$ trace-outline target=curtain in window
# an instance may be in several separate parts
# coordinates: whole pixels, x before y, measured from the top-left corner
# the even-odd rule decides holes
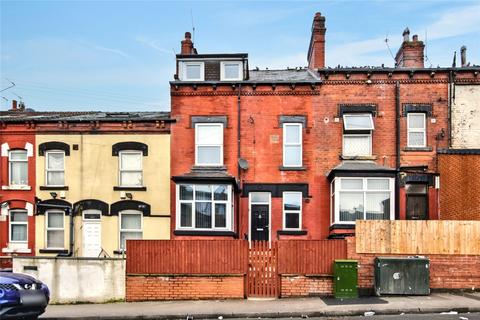
[[[366,196],[366,220],[386,220],[390,219],[390,192],[368,192]]]
[[[49,212],[48,215],[48,219],[47,224],[48,222],[48,228],[63,228],[64,224],[64,216],[63,212]]]
[[[190,185],[180,185],[179,190],[180,188],[180,200],[193,200],[193,187]]]
[[[220,228],[225,228],[226,226],[226,204],[215,204],[215,227]]]
[[[239,78],[239,76],[240,64],[236,63],[230,63],[232,64],[226,63],[224,65],[224,70],[225,78],[230,79],[235,79]]]
[[[28,181],[28,163],[26,162],[19,162],[15,161],[11,163],[11,180],[10,184],[13,185],[27,185]]]
[[[19,211],[12,211],[10,216],[11,230],[10,228],[11,236],[11,240],[14,241],[27,241],[27,234],[28,230],[27,225],[28,217],[27,212]]]
[[[64,157],[62,153],[48,153],[48,162],[47,160],[48,165],[48,169],[61,170],[63,170],[64,166]]]
[[[211,228],[212,226],[212,216],[211,218],[212,210],[212,203],[210,202],[196,202],[195,205],[196,214],[195,218],[196,224],[195,228]]]
[[[356,136],[352,135],[344,135],[344,144],[343,155],[348,156],[365,156],[370,155],[370,141],[371,137],[366,135],[360,135]]]
[[[139,214],[122,214],[121,217],[121,229],[126,229],[133,230],[137,229],[140,230],[141,228],[141,215]]]
[[[141,170],[142,154],[140,153],[121,153],[122,160],[121,158],[122,171],[123,170]]]
[[[181,210],[180,223],[181,227],[191,227],[192,225],[192,203],[182,203],[180,204]]]
[[[363,201],[363,192],[340,192],[340,221],[354,221],[357,219],[363,219],[364,204]]]
[[[47,247],[50,248],[63,248],[64,246],[64,231],[62,230],[48,230],[47,233]]]
[[[197,157],[198,163],[205,164],[217,164],[221,163],[221,147],[219,146],[198,146],[197,149]]]

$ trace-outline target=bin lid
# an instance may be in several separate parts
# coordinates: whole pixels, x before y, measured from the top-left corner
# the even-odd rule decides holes
[[[358,263],[358,261],[356,260],[351,260],[341,259],[337,259],[333,261],[336,263]]]
[[[376,257],[375,260],[380,261],[429,261],[429,258],[424,256],[409,256],[407,257]]]

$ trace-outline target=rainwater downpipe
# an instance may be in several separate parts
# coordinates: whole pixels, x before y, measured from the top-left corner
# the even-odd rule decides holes
[[[396,167],[395,190],[395,218],[397,221],[400,217],[400,197],[399,193],[400,189],[400,85],[399,81],[396,81],[395,88],[395,104],[396,126]]]
[[[242,189],[241,176],[241,169],[240,165],[241,153],[241,85],[239,82],[238,86],[237,105],[237,152],[238,156],[237,163],[237,172],[239,187],[240,191]],[[237,230],[237,235],[239,239],[243,239],[240,234],[241,229],[241,225],[240,221],[241,217],[240,211],[241,205],[241,192],[237,192],[237,208],[236,212]]]

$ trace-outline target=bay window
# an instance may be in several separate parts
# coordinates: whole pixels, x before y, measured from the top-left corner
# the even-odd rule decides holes
[[[142,239],[143,235],[143,229],[142,212],[135,210],[124,210],[119,213],[120,225],[120,250],[126,250],[126,240],[131,239]]]
[[[219,166],[223,165],[223,130],[224,128],[222,123],[197,123],[195,126],[195,164],[201,166]]]
[[[28,236],[28,215],[26,210],[10,210],[9,229],[9,242],[22,243],[27,242]]]
[[[371,114],[344,114],[343,117],[344,128],[343,141],[343,156],[372,156],[372,135],[371,131],[374,130],[374,126],[372,116]]]
[[[301,167],[303,162],[302,155],[302,123],[284,123],[283,126],[283,167]]]
[[[297,230],[301,229],[302,223],[302,192],[283,192],[283,230]]]
[[[10,186],[28,186],[28,159],[27,150],[10,150],[9,153],[9,182]]]
[[[120,151],[119,154],[119,185],[122,187],[141,187],[143,184],[143,176],[142,165],[143,155],[141,151]]]
[[[56,210],[48,210],[46,213],[46,241],[48,249],[64,249],[64,239],[65,225],[64,212]]]
[[[64,151],[47,151],[45,155],[46,155],[46,164],[45,168],[46,172],[46,186],[65,186],[65,155]]]
[[[224,231],[232,229],[232,189],[230,185],[191,184],[181,184],[177,186],[177,229],[212,230],[222,230]]]
[[[343,177],[334,179],[331,189],[332,213],[332,218],[331,220],[333,224],[353,224],[357,220],[387,220],[394,219],[394,215],[393,178],[357,178]]]

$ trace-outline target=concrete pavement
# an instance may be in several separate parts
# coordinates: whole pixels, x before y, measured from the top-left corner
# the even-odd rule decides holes
[[[341,301],[333,299],[309,298],[266,300],[231,300],[215,301],[211,300],[195,301],[174,301],[98,304],[66,305],[50,305],[41,319],[57,320],[72,319],[84,320],[103,319],[185,319],[190,315],[197,319],[217,319],[221,316],[225,318],[274,318],[340,316],[348,316],[363,315],[367,312],[373,312],[377,315],[427,313],[435,313],[446,312],[454,310],[460,312],[480,312],[480,293],[461,294],[445,293],[436,293],[428,296],[390,297],[375,297]]]

